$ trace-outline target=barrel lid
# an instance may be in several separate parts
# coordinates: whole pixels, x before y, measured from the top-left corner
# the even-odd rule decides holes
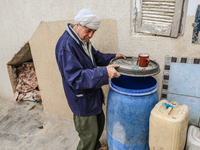
[[[117,58],[115,58],[110,61],[110,65],[120,65],[120,67],[115,69],[120,73],[120,74],[128,76],[141,77],[153,76],[159,73],[160,71],[159,64],[152,60],[151,59],[147,67],[141,67],[135,64],[137,64],[137,57],[126,57],[126,59],[125,59],[121,57]]]

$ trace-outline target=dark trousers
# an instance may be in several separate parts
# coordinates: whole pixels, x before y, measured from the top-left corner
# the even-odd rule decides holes
[[[74,116],[73,117],[76,131],[77,131],[80,138],[79,145],[78,143],[77,150],[97,150],[102,147],[99,141],[100,138],[104,129],[105,119],[105,117],[103,111],[101,113],[93,116],[87,117],[81,117],[74,114]]]

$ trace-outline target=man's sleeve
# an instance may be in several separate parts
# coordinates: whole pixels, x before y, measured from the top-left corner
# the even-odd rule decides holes
[[[116,54],[112,54],[108,53],[106,54],[99,52],[101,51],[95,50],[92,46],[93,55],[94,53],[94,58],[97,64],[97,66],[105,66],[109,65],[110,60],[114,58],[115,58]]]
[[[101,67],[90,69],[83,69],[83,68],[79,61],[72,52],[71,50],[63,50],[61,54],[60,55],[60,63],[62,67],[62,75],[68,84],[72,87],[76,89],[86,89],[97,88],[101,88],[102,85],[108,84],[108,76],[106,67]]]

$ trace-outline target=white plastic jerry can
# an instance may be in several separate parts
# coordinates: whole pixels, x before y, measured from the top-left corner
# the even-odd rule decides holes
[[[190,125],[192,126],[189,127],[187,141],[186,150],[200,150],[200,128]]]
[[[152,109],[150,117],[149,136],[149,144],[150,150],[183,150],[185,146],[187,129],[188,125],[189,114],[189,110],[187,106],[185,105],[179,106],[177,102],[172,102],[170,103],[166,100],[161,100],[160,102],[156,104],[156,106]]]

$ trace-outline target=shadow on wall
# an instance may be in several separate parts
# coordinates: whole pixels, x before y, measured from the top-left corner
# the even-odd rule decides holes
[[[200,44],[199,43],[199,38],[200,24],[200,3],[197,7],[195,18],[195,20],[193,24],[191,25],[194,27],[193,32],[192,39],[192,43]]]

